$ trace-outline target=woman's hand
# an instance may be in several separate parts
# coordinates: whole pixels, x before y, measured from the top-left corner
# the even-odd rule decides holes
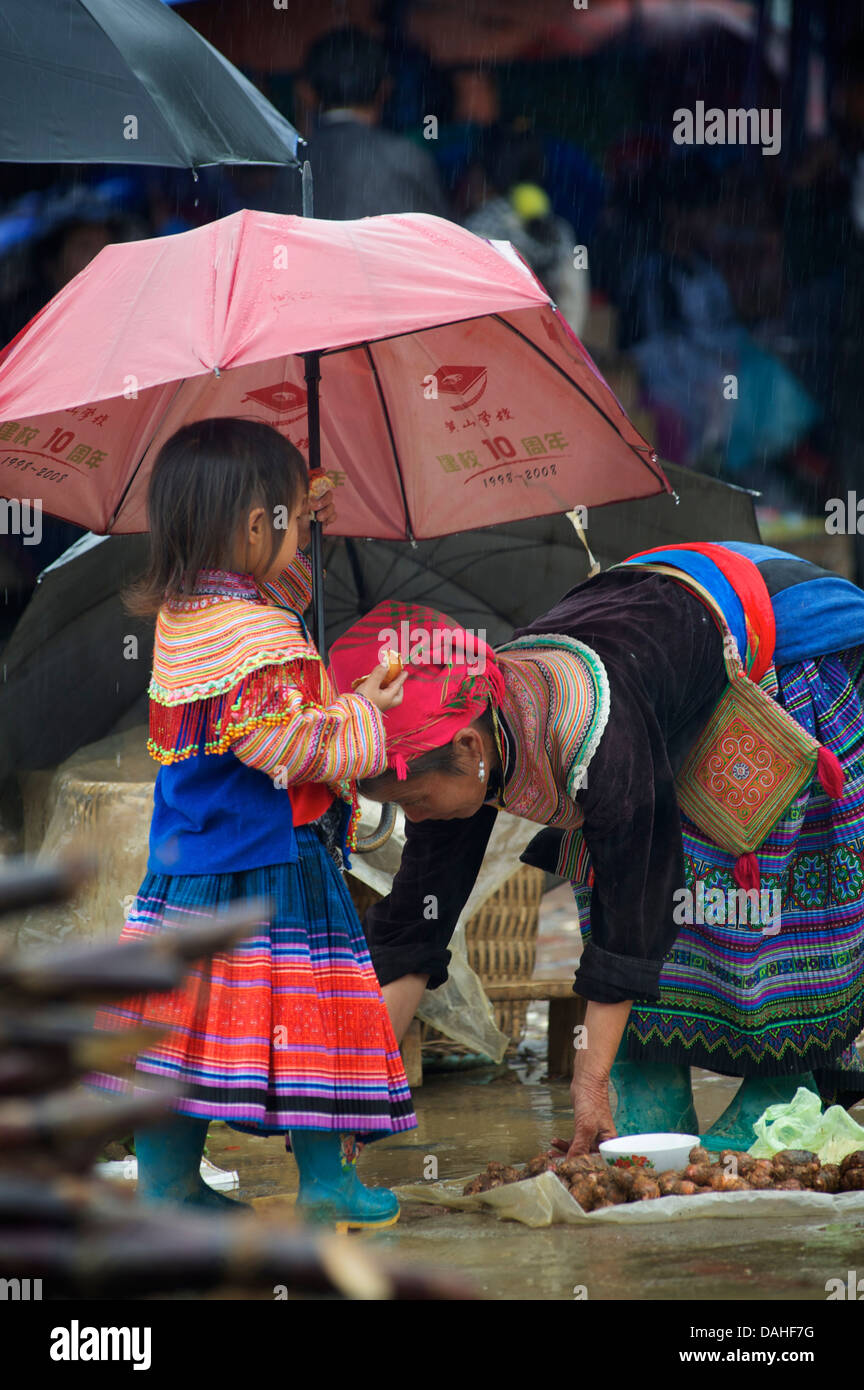
[[[565,1152],[570,1156],[596,1151],[603,1140],[615,1137],[617,1132],[611,1114],[608,1095],[610,1073],[629,1017],[632,1001],[628,1000],[611,1004],[589,1001],[586,1006],[584,1023],[574,1032],[574,1056],[573,1075],[570,1090],[574,1113],[574,1133],[572,1141],[555,1139],[550,1154]]]
[[[409,673],[405,670],[383,689],[382,682],[387,678],[389,671],[389,662],[384,662],[375,667],[372,673],[356,686],[355,693],[365,696],[383,712],[401,703],[403,696],[403,687]]]
[[[563,1153],[570,1157],[597,1151],[601,1142],[616,1136],[617,1132],[612,1117],[608,1095],[608,1079],[599,1078],[595,1080],[574,1076],[570,1089],[574,1115],[574,1132],[572,1140],[554,1139],[549,1156],[560,1157]]]

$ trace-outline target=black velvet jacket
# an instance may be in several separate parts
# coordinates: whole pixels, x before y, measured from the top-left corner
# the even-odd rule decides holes
[[[659,996],[659,970],[679,931],[673,919],[674,891],[684,885],[682,834],[674,778],[724,690],[726,678],[720,631],[700,601],[669,578],[634,569],[609,571],[574,588],[549,612],[514,635],[561,633],[580,639],[597,653],[607,672],[610,691],[610,717],[577,799],[585,814],[583,832],[594,872],[591,908],[592,937],[583,954],[575,987],[582,997],[603,1002]],[[497,811],[485,805],[470,819],[407,823],[404,854],[389,896],[368,910],[364,923],[379,981],[384,984],[406,973],[430,974],[430,988],[446,980],[449,939],[479,872]],[[536,837],[523,858],[542,867],[554,869],[559,831],[547,828]],[[429,917],[429,899],[435,899],[437,917]]]

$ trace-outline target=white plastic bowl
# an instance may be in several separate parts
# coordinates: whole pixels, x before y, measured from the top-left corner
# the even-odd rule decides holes
[[[690,1152],[700,1141],[698,1136],[672,1133],[653,1133],[619,1137],[602,1142],[599,1146],[600,1153],[611,1166],[635,1166],[658,1172],[672,1169],[681,1171],[688,1165]]]

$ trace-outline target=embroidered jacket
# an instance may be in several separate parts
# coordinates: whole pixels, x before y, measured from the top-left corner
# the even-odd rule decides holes
[[[503,786],[498,805],[545,826],[521,858],[579,881],[592,868],[591,937],[579,961],[578,993],[601,1002],[656,996],[662,963],[679,930],[674,920],[674,892],[685,881],[681,821],[675,791],[675,773],[719,698],[726,680],[720,635],[699,601],[668,579],[646,573],[614,571],[585,582],[496,653],[505,680]],[[406,823],[406,844],[390,895],[366,911],[364,925],[378,979],[383,984],[409,973],[428,974],[431,988],[446,980],[449,938],[476,879],[496,817],[496,806],[488,803],[471,817],[451,821]],[[425,894],[437,894],[436,922],[421,921]]]
[[[276,584],[258,586],[251,577],[210,570],[199,575],[193,593],[170,601],[161,608],[157,621],[150,695],[150,735],[147,748],[166,770],[189,759],[213,759],[229,753],[248,767],[264,773],[279,790],[308,783],[323,783],[352,807],[346,843],[354,848],[358,815],[354,780],[381,772],[386,765],[384,730],[379,710],[361,694],[335,695],[320,657],[309,638],[301,614],[312,599],[308,559],[300,553]]]

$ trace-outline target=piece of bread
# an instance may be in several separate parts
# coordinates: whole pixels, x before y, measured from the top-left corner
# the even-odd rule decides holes
[[[320,498],[328,491],[332,489],[333,484],[328,474],[322,467],[311,472],[309,476],[309,494],[310,498],[316,500]]]
[[[388,650],[385,655],[388,667],[387,674],[381,683],[381,687],[385,688],[391,684],[399,675],[403,668],[401,659],[398,653],[392,650]]]
[[[381,684],[382,689],[390,685],[399,675],[403,668],[401,659],[395,650],[382,650],[379,654],[379,666],[387,663],[388,669],[387,673]],[[366,675],[355,679],[352,683],[352,689],[355,689],[372,674],[371,672]]]

